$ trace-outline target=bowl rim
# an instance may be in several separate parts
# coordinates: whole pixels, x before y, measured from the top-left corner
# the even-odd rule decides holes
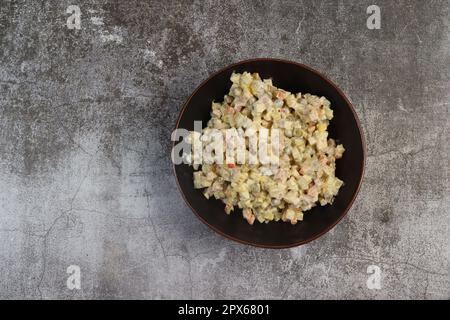
[[[367,152],[366,149],[366,142],[361,123],[351,102],[340,88],[326,76],[320,72],[304,64],[290,60],[277,58],[272,58],[262,57],[243,60],[229,64],[212,73],[206,80],[202,81],[190,95],[183,104],[176,121],[175,129],[178,129],[180,121],[186,109],[194,95],[208,82],[215,77],[231,68],[244,64],[254,62],[273,62],[289,64],[306,69],[314,73],[332,86],[345,101],[349,107],[355,119],[362,144],[363,159],[362,160],[361,172],[357,187],[350,201],[345,209],[335,222],[316,235],[307,239],[289,244],[275,245],[271,245],[256,243],[240,239],[225,233],[215,227],[202,217],[199,214],[191,205],[187,199],[180,185],[176,170],[176,166],[172,161],[172,167],[178,189],[181,194],[184,201],[199,220],[220,235],[230,240],[243,244],[259,248],[280,249],[291,248],[306,244],[321,237],[332,229],[345,217],[352,206],[361,188],[362,183],[364,179]],[[173,150],[176,141],[173,141],[171,150]]]

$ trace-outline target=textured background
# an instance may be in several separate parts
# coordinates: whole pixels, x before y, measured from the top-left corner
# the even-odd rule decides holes
[[[449,26],[449,1],[245,1],[80,1],[0,1],[0,298],[305,298],[450,298],[450,205],[449,88],[450,63]],[[206,76],[229,63],[252,57],[281,57],[305,63],[326,74],[340,86],[354,104],[366,134],[368,153],[366,175],[360,194],[346,218],[328,234],[310,244],[287,250],[265,250],[239,245],[218,236],[196,219],[179,196],[169,162],[170,134],[183,101]],[[366,29],[366,6],[375,3],[381,7],[382,30]],[[66,7],[78,3],[82,12],[82,30],[68,30]],[[81,266],[82,290],[69,290],[66,286],[68,265]],[[369,290],[366,285],[368,265],[378,265],[382,270],[381,290]]]

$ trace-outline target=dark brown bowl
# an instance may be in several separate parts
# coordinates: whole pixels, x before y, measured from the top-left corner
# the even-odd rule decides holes
[[[293,92],[309,93],[325,97],[330,100],[334,115],[329,127],[329,136],[343,144],[346,150],[342,159],[337,161],[336,176],[344,181],[344,185],[340,190],[332,205],[317,206],[305,213],[304,220],[294,225],[282,222],[273,222],[266,224],[256,222],[251,227],[243,217],[241,210],[236,209],[230,216],[224,213],[224,204],[219,200],[205,198],[200,189],[194,189],[193,182],[193,168],[184,164],[174,166],[174,171],[179,188],[187,204],[201,221],[220,234],[238,242],[260,247],[273,248],[284,248],[296,246],[309,242],[321,236],[334,227],[347,213],[354,201],[358,192],[363,178],[365,159],[365,145],[362,130],[356,114],[351,104],[340,89],[323,75],[307,66],[294,62],[276,59],[262,58],[243,61],[228,66],[215,73],[202,83],[192,94],[183,106],[177,121],[177,128],[193,129],[194,120],[201,120],[205,126],[210,117],[211,101],[223,101],[223,97],[228,91],[231,85],[229,78],[233,71],[240,72],[258,72],[262,78],[272,78],[275,86]]]

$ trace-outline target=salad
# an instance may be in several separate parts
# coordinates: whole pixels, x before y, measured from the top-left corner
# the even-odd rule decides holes
[[[305,212],[317,205],[331,204],[344,182],[335,176],[336,160],[342,157],[344,152],[343,145],[330,138],[327,129],[333,117],[333,111],[330,107],[330,102],[326,98],[306,93],[292,93],[274,86],[271,79],[261,79],[258,73],[243,72],[231,74],[231,87],[223,102],[212,102],[211,118],[202,132],[190,132],[188,142],[192,144],[195,139],[202,141],[206,149],[216,142],[210,140],[212,130],[236,129],[239,135],[244,136],[244,132],[250,129],[257,130],[263,129],[272,130],[276,129],[279,133],[277,164],[225,162],[220,164],[208,160],[196,165],[191,159],[194,170],[193,179],[195,188],[202,189],[206,198],[214,197],[223,201],[225,213],[229,214],[237,208],[241,208],[243,216],[251,226],[256,220],[261,223],[267,223],[271,221],[282,221],[294,224],[302,220]],[[252,157],[250,142],[245,140],[245,156]],[[225,138],[225,145],[232,143]]]

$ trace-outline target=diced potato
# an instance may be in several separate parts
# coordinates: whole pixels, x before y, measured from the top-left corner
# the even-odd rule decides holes
[[[320,132],[325,132],[327,128],[327,124],[323,122],[319,123],[317,126],[317,130]]]

